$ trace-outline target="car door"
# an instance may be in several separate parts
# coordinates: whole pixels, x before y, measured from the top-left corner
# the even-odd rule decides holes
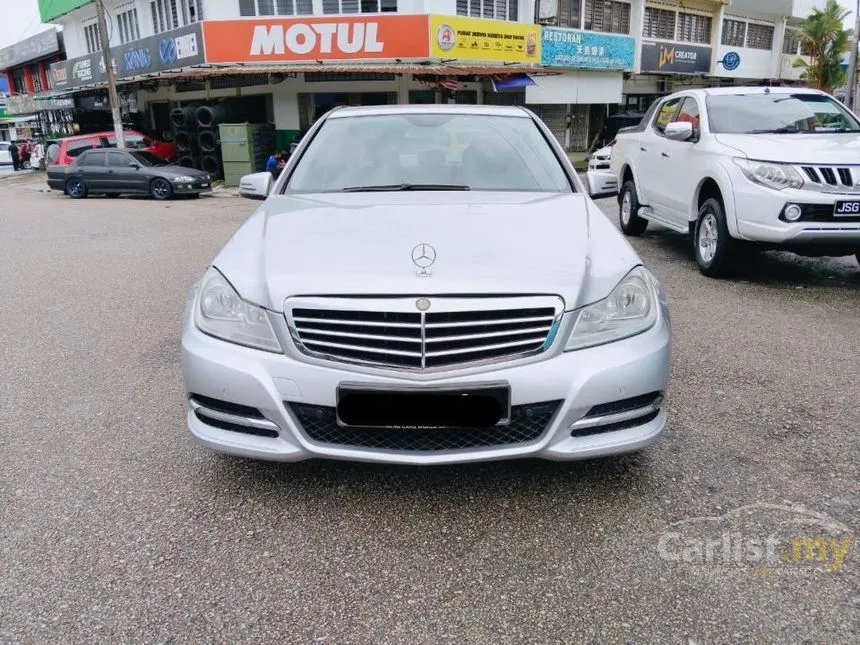
[[[640,136],[639,157],[637,168],[637,173],[639,185],[639,192],[645,203],[653,209],[655,215],[659,215],[666,208],[665,204],[666,194],[675,184],[673,178],[665,175],[662,170],[668,141],[663,134],[666,125],[671,122],[678,110],[682,101],[682,97],[668,97],[658,108],[653,122],[647,125],[644,131]]]
[[[666,140],[665,148],[662,152],[660,161],[662,175],[672,179],[670,188],[662,197],[666,218],[680,227],[687,226],[689,213],[695,190],[700,178],[697,173],[701,162],[697,157],[697,144],[700,134],[700,107],[695,97],[687,96],[671,121],[676,122],[689,122],[693,127],[693,135],[688,141]]]
[[[141,192],[143,183],[141,179],[143,175],[139,166],[131,166],[135,162],[133,158],[125,152],[112,150],[105,153],[108,160],[108,174],[109,186],[112,191],[118,193],[137,192]]]
[[[108,185],[108,181],[106,161],[106,153],[99,151],[89,151],[85,154],[80,156],[76,161],[75,165],[88,190],[92,193],[97,193],[105,189]]]

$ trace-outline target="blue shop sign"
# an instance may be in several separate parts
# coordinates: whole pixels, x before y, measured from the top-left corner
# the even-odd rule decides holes
[[[633,70],[635,58],[635,39],[628,36],[562,28],[544,27],[542,31],[542,64],[548,66],[557,66],[575,68],[596,69]]]

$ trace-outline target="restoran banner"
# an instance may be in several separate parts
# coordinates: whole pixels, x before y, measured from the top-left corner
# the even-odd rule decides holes
[[[541,64],[541,47],[540,26],[532,24],[452,16],[432,15],[430,24],[431,56],[447,59],[474,60]]]
[[[299,62],[322,60],[349,60],[426,58],[429,54],[428,31],[428,15],[368,15],[350,17],[342,16],[204,21],[203,28],[206,58],[208,63]]]

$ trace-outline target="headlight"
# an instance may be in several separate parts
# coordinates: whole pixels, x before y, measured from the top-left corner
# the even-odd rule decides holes
[[[186,183],[193,182],[194,180],[195,179],[189,176],[176,176],[178,177],[174,177],[172,181],[178,183]]]
[[[605,299],[582,308],[579,313],[564,351],[576,350],[615,341],[641,333],[652,327],[656,323],[658,309],[656,281],[647,269],[641,266],[632,270],[613,290]]]
[[[267,313],[264,309],[243,301],[226,279],[214,268],[210,268],[203,277],[195,306],[195,323],[201,331],[226,341],[268,351],[281,353],[283,351],[270,323]]]
[[[750,160],[736,156],[733,161],[750,181],[763,185],[776,190],[781,190],[787,188],[801,188],[804,182],[803,178],[794,168],[789,165]]]

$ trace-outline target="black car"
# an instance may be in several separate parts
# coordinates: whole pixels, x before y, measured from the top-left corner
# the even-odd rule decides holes
[[[122,194],[150,194],[154,199],[164,200],[176,195],[195,197],[204,192],[212,192],[210,175],[200,170],[171,164],[163,159],[146,151],[90,149],[82,153],[69,165],[48,167],[47,182],[50,188],[63,191],[72,198],[83,198],[91,194],[117,195]]]

